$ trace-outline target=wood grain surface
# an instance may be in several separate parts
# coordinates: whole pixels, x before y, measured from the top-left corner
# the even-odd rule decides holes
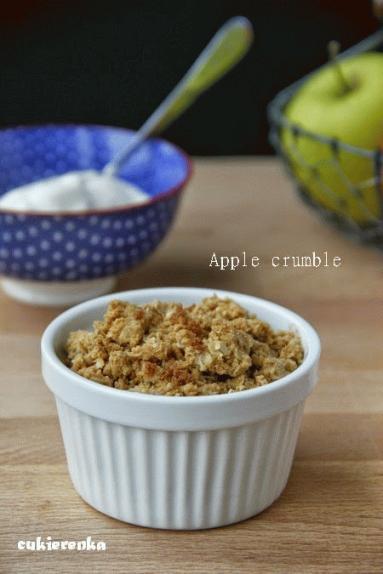
[[[0,488],[0,572],[6,574],[58,572],[63,573],[201,574],[252,573],[347,573],[364,574],[383,573],[383,345],[383,254],[351,242],[323,223],[298,201],[286,176],[275,159],[232,159],[197,160],[194,179],[188,188],[174,228],[155,256],[120,280],[119,289],[172,285],[214,287],[254,294],[287,305],[305,317],[319,330],[323,345],[319,385],[308,400],[291,477],[282,498],[259,516],[236,525],[209,531],[185,532],[158,531],[128,525],[104,516],[85,504],[72,488],[67,472],[54,402],[40,375],[39,341],[43,329],[60,310],[27,307],[0,296],[0,338],[2,366],[0,378],[1,451]],[[106,552],[34,552],[17,550],[17,541],[49,536],[55,539],[80,540],[89,535],[108,544]],[[271,255],[305,255],[314,250],[343,258],[340,268],[271,268]],[[223,272],[209,268],[210,254],[235,255],[244,250],[264,261],[260,267]]]

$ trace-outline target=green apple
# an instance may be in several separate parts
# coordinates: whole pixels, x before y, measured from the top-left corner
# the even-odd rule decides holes
[[[337,64],[329,64],[316,72],[304,83],[287,105],[285,115],[293,123],[311,132],[339,140],[348,144],[370,150],[378,149],[382,141],[383,131],[383,53],[369,52],[342,60]],[[348,216],[360,224],[365,224],[377,217],[382,217],[379,195],[373,183],[374,167],[372,160],[341,150],[337,155],[329,145],[321,143],[303,135],[295,137],[289,128],[282,132],[282,145],[291,163],[292,170],[297,178],[305,187],[316,201],[332,211]]]

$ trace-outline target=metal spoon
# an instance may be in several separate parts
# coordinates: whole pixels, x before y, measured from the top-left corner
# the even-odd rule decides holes
[[[229,71],[236,63],[240,61],[247,52],[253,41],[253,28],[251,22],[246,17],[234,17],[226,22],[217,32],[182,79],[149,117],[135,134],[128,144],[103,168],[102,173],[109,176],[115,175],[127,160],[132,152],[147,138],[154,133],[158,133],[164,129],[185,111],[200,95]]]

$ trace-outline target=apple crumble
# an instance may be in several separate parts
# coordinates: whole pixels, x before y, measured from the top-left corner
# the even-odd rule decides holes
[[[294,332],[277,331],[230,299],[223,299],[213,296],[188,307],[175,303],[157,301],[140,306],[116,300],[110,303],[102,320],[94,322],[93,332],[77,331],[70,333],[66,346],[66,363],[72,370],[86,378],[119,389],[154,394],[178,396],[190,396],[228,393],[252,388],[272,382],[295,370],[303,359],[303,351],[300,339]]]

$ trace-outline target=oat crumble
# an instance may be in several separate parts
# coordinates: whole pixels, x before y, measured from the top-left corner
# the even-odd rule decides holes
[[[303,350],[299,337],[293,332],[275,331],[267,324],[248,312],[232,300],[215,297],[204,298],[200,303],[185,307],[180,304],[157,301],[140,306],[116,300],[110,303],[102,320],[94,322],[94,331],[77,331],[70,333],[66,346],[66,363],[72,370],[86,378],[119,389],[172,396],[190,396],[228,393],[252,388],[272,382],[295,370],[303,360]]]

